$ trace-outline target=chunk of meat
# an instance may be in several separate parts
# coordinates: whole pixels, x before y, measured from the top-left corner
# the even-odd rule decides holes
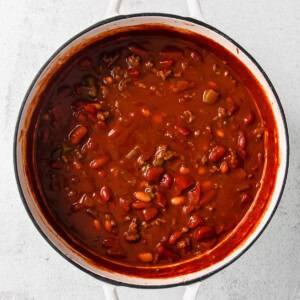
[[[129,225],[128,230],[124,232],[124,237],[126,241],[132,243],[137,242],[140,238],[139,231],[138,227],[137,218],[133,218],[130,224]]]

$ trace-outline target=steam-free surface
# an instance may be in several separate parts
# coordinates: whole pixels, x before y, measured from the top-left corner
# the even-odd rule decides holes
[[[96,0],[86,1],[43,1],[31,0],[5,2],[0,2],[0,17],[2,24],[0,31],[1,66],[0,95],[2,106],[0,110],[1,169],[0,184],[1,191],[0,212],[0,299],[103,299],[103,293],[99,282],[74,267],[52,250],[35,229],[25,212],[14,180],[12,157],[12,146],[14,127],[21,102],[26,91],[33,78],[41,66],[62,43],[76,33],[100,20],[104,15],[108,2]],[[278,0],[253,1],[240,4],[238,0],[222,1],[202,0],[203,13],[207,21],[232,37],[250,52],[258,61],[268,74],[278,92],[287,116],[290,133],[291,153],[290,171],[286,188],[278,209],[271,223],[261,237],[245,255],[232,265],[220,273],[201,283],[197,299],[295,299],[300,297],[300,260],[299,256],[300,238],[300,142],[299,96],[300,92],[300,58],[298,46],[300,42],[300,29],[298,21],[300,17],[300,3],[296,0],[291,0],[285,3]],[[157,1],[125,0],[120,12],[124,13],[154,11],[183,14],[187,13],[184,1],[180,0]],[[139,290],[124,288],[118,288],[120,299],[181,299],[184,287],[165,290]]]

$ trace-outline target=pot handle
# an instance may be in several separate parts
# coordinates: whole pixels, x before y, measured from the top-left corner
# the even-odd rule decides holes
[[[199,288],[200,282],[198,282],[191,284],[187,285],[183,296],[183,300],[196,300],[197,294]]]
[[[186,0],[187,6],[188,6],[189,16],[190,17],[203,22],[206,23],[207,23],[204,18],[200,1],[202,0]]]
[[[109,5],[105,14],[104,19],[120,15],[119,11],[121,4],[122,0],[110,0],[109,3]]]
[[[200,0],[185,0],[187,4],[189,15],[189,17],[196,19],[203,22],[206,22],[203,16]],[[108,8],[105,14],[104,18],[108,18],[119,15],[119,11],[121,4],[122,0],[110,0]]]
[[[101,284],[102,286],[105,297],[105,300],[119,300],[118,295],[116,289],[117,287],[113,285],[102,282]]]

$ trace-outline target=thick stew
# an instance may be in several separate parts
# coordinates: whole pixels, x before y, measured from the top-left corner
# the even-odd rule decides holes
[[[65,64],[60,69],[51,80],[40,99],[41,107],[36,125],[35,160],[38,176],[47,207],[65,231],[81,245],[100,257],[127,265],[165,265],[198,256],[217,246],[231,233],[245,215],[256,197],[262,183],[266,151],[265,145],[266,125],[254,94],[248,86],[241,70],[237,74],[231,64],[201,40],[162,30],[150,30],[122,34],[97,42],[81,50]]]

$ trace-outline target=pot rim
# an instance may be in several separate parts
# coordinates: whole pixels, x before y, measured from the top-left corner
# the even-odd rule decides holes
[[[94,24],[83,30],[69,39],[59,47],[43,65],[38,72],[31,83],[23,99],[18,115],[14,133],[13,152],[14,171],[19,193],[26,211],[32,222],[38,231],[53,249],[69,262],[81,270],[95,278],[116,286],[123,286],[135,288],[152,289],[167,288],[179,286],[185,286],[197,282],[199,282],[209,277],[222,270],[234,262],[239,258],[257,241],[268,225],[276,211],[280,202],[286,182],[288,173],[290,151],[289,142],[289,134],[286,119],[282,105],[278,95],[268,76],[259,64],[242,46],[223,32],[208,24],[190,17],[185,17],[177,15],[164,13],[135,13],[137,14],[120,15],[105,19]],[[38,224],[30,210],[23,192],[18,174],[17,157],[18,132],[21,118],[23,114],[26,102],[31,91],[41,74],[53,59],[66,47],[75,40],[86,33],[96,28],[105,24],[121,20],[139,17],[152,17],[161,17],[177,19],[190,22],[210,29],[230,42],[246,55],[258,69],[265,79],[273,94],[277,103],[282,120],[284,129],[286,145],[286,162],[282,184],[276,203],[266,223],[260,228],[258,233],[256,229],[251,235],[256,232],[255,238],[239,253],[224,264],[211,272],[198,278],[193,279],[176,283],[157,285],[146,285],[121,282],[101,276],[87,269],[71,259],[58,248],[55,244],[51,242],[49,238],[43,231]]]

